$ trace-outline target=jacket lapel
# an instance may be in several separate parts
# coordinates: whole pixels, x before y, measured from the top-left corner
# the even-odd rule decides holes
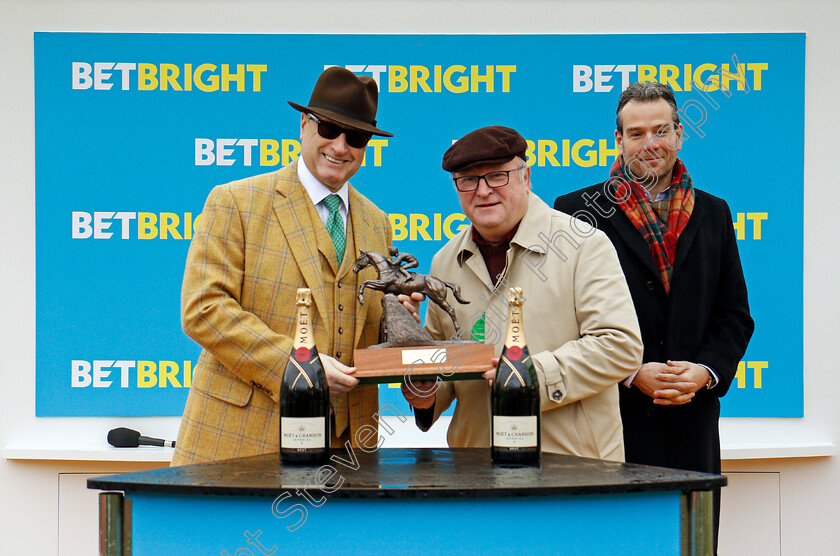
[[[292,254],[299,268],[307,287],[311,290],[313,299],[319,314],[328,321],[331,317],[327,304],[323,281],[320,275],[320,259],[314,236],[309,207],[311,200],[297,177],[297,165],[293,164],[277,173],[275,188],[278,194],[274,204],[274,212],[283,231]],[[329,331],[331,324],[325,321],[324,325]]]
[[[615,212],[606,220],[613,226],[616,231],[618,236],[627,247],[628,251],[638,258],[651,273],[659,278],[659,271],[656,265],[647,243],[639,232],[624,213],[620,207],[614,207]]]
[[[676,276],[677,270],[685,260],[692,244],[697,235],[699,229],[705,212],[702,206],[700,206],[695,195],[695,203],[688,223],[680,235],[678,240],[674,266],[674,275]]]
[[[472,225],[469,226],[460,237],[460,243],[456,251],[457,263],[461,266],[465,266],[484,284],[488,291],[492,291],[494,288],[488,269],[477,245],[472,238]]]
[[[361,209],[362,202],[358,193],[353,187],[349,185],[348,198],[349,202],[348,213],[349,218],[352,222],[353,242],[355,246],[356,253],[345,253],[346,264],[351,266],[356,259],[359,250],[380,250],[381,246],[374,242],[374,238],[379,238],[365,211]],[[354,346],[358,345],[364,326],[367,315],[367,307],[371,302],[369,296],[366,301],[367,306],[360,303],[357,295],[354,294],[355,308]],[[360,271],[358,280],[349,280],[352,282],[356,282],[360,285],[363,281],[362,276],[366,274],[371,278],[375,278],[375,271],[371,269]]]

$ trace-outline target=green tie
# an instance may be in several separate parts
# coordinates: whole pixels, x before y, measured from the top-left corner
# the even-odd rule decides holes
[[[328,232],[333,242],[335,249],[339,265],[343,259],[346,243],[345,232],[343,222],[339,213],[339,207],[341,203],[341,198],[336,194],[331,194],[323,200],[324,205],[329,209],[329,215],[326,226]]]

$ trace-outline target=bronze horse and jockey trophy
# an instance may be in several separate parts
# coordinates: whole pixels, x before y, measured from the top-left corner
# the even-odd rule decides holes
[[[396,248],[390,247],[388,257],[380,253],[361,250],[353,268],[355,273],[368,266],[373,266],[377,273],[377,279],[363,281],[358,292],[359,303],[364,303],[364,290],[368,288],[383,292],[383,343],[364,349],[354,349],[355,376],[361,383],[406,382],[429,380],[460,380],[480,378],[484,371],[492,369],[493,346],[469,340],[460,340],[461,329],[452,306],[446,299],[450,289],[456,301],[465,304],[470,302],[462,298],[459,285],[432,276],[406,271],[418,266],[417,259],[408,253],[399,253]],[[452,320],[456,333],[455,339],[441,341],[433,340],[396,297],[400,294],[410,295],[418,291],[446,312]]]

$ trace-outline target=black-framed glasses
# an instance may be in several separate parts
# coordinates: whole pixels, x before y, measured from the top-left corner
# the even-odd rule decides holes
[[[337,138],[343,133],[349,146],[355,148],[364,148],[372,137],[372,133],[348,129],[333,123],[321,120],[312,114],[308,114],[309,119],[317,123],[318,134],[325,139],[332,140]]]
[[[461,192],[469,192],[477,189],[480,181],[484,179],[486,184],[491,188],[499,188],[508,185],[510,173],[525,168],[525,165],[520,167],[508,170],[498,171],[491,172],[483,175],[460,176],[453,179],[457,190]]]

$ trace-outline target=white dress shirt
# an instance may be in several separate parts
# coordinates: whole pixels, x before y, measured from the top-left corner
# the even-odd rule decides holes
[[[334,192],[327,187],[316,178],[306,166],[303,157],[299,157],[297,169],[298,177],[300,181],[306,190],[325,226],[326,226],[329,216],[329,210],[323,202],[326,197],[334,193],[338,195],[342,201],[339,207],[339,214],[343,223],[346,234],[347,219],[349,203],[349,187],[346,181],[339,190]]]

